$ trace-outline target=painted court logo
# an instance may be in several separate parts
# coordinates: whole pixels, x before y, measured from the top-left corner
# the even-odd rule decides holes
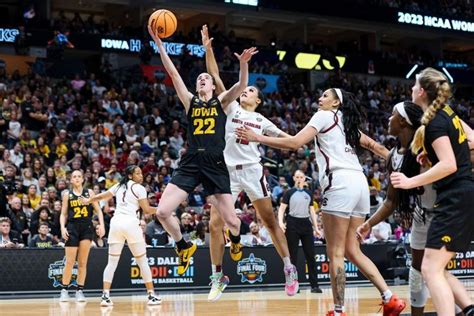
[[[50,264],[48,270],[48,278],[52,280],[53,280],[53,287],[57,287],[61,286],[62,282],[63,271],[65,264],[65,259],[66,261],[65,257],[64,259]],[[71,278],[70,285],[76,285],[77,283],[77,276],[78,268],[77,261],[74,265]]]
[[[242,260],[238,262],[237,269],[237,274],[241,275],[241,283],[247,282],[251,284],[258,282],[263,282],[263,275],[267,273],[266,261],[255,257],[252,252],[249,257]]]

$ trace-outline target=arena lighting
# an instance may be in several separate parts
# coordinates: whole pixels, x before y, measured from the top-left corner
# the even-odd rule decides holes
[[[410,79],[409,78],[418,67],[419,65],[417,64],[416,63],[408,73],[407,72],[406,79]]]
[[[301,52],[296,55],[295,60],[295,65],[300,69],[312,69],[321,70],[321,69],[332,70],[336,67],[332,65],[330,61],[326,59],[322,59],[322,66],[318,64],[321,59],[321,54],[303,53]],[[335,56],[335,57],[341,69],[344,65],[347,57],[341,56]],[[277,51],[278,56],[280,61],[285,57],[286,51]]]
[[[445,73],[450,80],[452,84],[454,82],[453,78],[445,67],[442,67],[443,72]]]

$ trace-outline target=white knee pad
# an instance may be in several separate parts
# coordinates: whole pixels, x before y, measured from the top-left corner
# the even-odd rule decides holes
[[[108,262],[106,267],[104,270],[103,277],[103,281],[105,282],[112,283],[115,271],[118,265],[120,257],[119,255],[110,255],[109,253]]]
[[[152,275],[151,270],[148,264],[148,260],[146,254],[138,258],[136,258],[136,261],[140,269],[143,280],[145,283],[152,282]]]
[[[416,307],[425,307],[428,297],[428,290],[424,282],[421,272],[417,270],[410,266],[409,277],[409,282],[410,294],[411,306]]]
[[[136,259],[136,261],[140,269],[142,277],[145,283],[152,282],[152,277],[151,270],[148,264],[148,260],[146,254],[146,246],[145,242],[136,242],[138,243],[129,244],[129,247],[133,255]]]

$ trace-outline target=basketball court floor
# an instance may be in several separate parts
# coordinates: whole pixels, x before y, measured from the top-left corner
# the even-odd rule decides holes
[[[302,289],[300,293],[293,297],[287,297],[282,289],[243,291],[230,290],[225,292],[219,301],[211,303],[207,302],[207,293],[202,291],[197,294],[185,291],[175,292],[161,292],[162,305],[150,307],[146,305],[146,298],[144,293],[140,295],[134,294],[128,295],[112,293],[114,307],[100,307],[98,295],[86,293],[87,303],[76,303],[73,299],[68,303],[59,303],[58,298],[18,299],[0,299],[0,315],[15,315],[76,316],[83,316],[98,315],[102,316],[121,315],[145,315],[149,316],[168,315],[181,315],[232,316],[293,315],[324,315],[331,306],[331,295],[329,287],[325,286],[322,294],[312,294],[309,289]],[[351,286],[346,289],[346,311],[348,315],[381,315],[380,304],[381,300],[379,294],[373,286]],[[409,294],[407,285],[391,287],[392,291],[408,302]],[[434,315],[434,308],[429,300],[426,310],[426,315]],[[474,284],[467,282],[466,285],[474,300]],[[410,312],[408,305],[403,314],[408,316]]]

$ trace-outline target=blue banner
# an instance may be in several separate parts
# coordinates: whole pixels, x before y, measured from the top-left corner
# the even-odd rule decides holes
[[[260,89],[262,92],[267,93],[277,92],[278,88],[277,84],[279,77],[279,75],[274,75],[255,73],[250,73],[249,76],[249,85],[253,85]]]

